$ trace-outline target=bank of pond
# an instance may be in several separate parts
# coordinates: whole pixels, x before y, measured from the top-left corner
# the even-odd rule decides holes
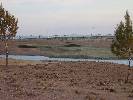
[[[48,57],[44,56],[39,56],[35,55],[37,56],[29,55],[9,55],[8,57],[12,59],[20,60],[24,60],[37,61],[66,61],[64,62],[70,61],[74,62],[81,61],[90,61],[103,62],[107,62],[119,64],[123,64],[128,65],[129,63],[130,62],[126,59],[119,59],[115,57],[109,57],[111,58],[103,57],[87,57],[89,58],[85,57],[87,58],[82,57],[84,58],[78,57],[72,57],[74,58],[70,57],[61,57],[55,56],[57,57],[51,56]],[[1,58],[5,58],[5,55],[0,55]],[[131,65],[132,67],[133,65],[133,60],[130,61]]]

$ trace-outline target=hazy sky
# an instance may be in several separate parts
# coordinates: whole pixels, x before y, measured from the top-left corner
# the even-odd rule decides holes
[[[10,13],[15,15],[19,20],[19,29],[18,34],[23,34],[27,35],[32,34],[36,35],[43,34],[51,35],[52,34],[81,34],[79,33],[87,34],[92,33],[99,34],[97,33],[107,34],[114,33],[114,29],[116,25],[117,24],[122,20],[126,10],[128,9],[128,10],[133,20],[133,0],[1,0],[5,8],[10,11]]]

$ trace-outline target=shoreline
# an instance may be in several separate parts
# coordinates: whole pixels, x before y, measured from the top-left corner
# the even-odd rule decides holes
[[[129,61],[126,59],[112,59],[114,60],[106,59],[108,60],[104,59],[80,59],[76,58],[78,59],[72,58],[51,58],[43,56],[29,56],[25,55],[27,56],[21,55],[9,55],[8,57],[9,59],[20,60],[24,61],[37,62],[93,62],[91,61],[99,62],[112,63],[116,64],[120,64],[129,65]],[[1,58],[5,59],[5,55],[0,55],[0,57],[3,57]],[[133,66],[133,60],[131,60],[131,66]]]

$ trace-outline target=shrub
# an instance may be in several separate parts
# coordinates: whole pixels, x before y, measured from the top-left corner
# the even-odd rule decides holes
[[[22,48],[38,48],[36,46],[26,45],[20,45],[17,47]]]

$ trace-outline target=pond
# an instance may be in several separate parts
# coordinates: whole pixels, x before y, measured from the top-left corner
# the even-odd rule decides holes
[[[128,63],[129,65],[128,60],[102,60],[98,59],[100,60],[96,59],[80,59],[66,58],[53,58],[42,56],[36,56],[22,55],[9,55],[9,58],[20,60],[24,60],[39,61],[74,61],[72,62],[81,61],[89,61],[104,62],[109,62],[113,63],[122,64],[128,65]],[[0,57],[5,58],[5,55],[0,55]],[[131,66],[133,66],[133,60],[131,60]]]

